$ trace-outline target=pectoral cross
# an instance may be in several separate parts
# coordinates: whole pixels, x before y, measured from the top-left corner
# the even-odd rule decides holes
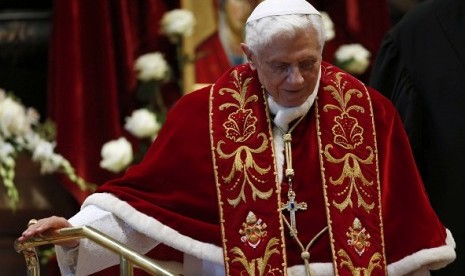
[[[297,235],[296,220],[295,215],[296,211],[302,210],[306,210],[308,205],[304,202],[297,203],[295,200],[296,195],[290,186],[290,188],[288,192],[288,202],[284,204],[282,202],[280,210],[286,210],[290,212],[290,221],[291,227],[290,232],[291,236],[296,237]]]
[[[280,211],[285,210],[290,211],[290,235],[297,239],[297,233],[295,212],[301,210],[306,210],[308,205],[304,202],[299,203],[295,201],[296,193],[293,191],[292,186],[294,175],[294,170],[292,164],[292,137],[291,133],[294,129],[304,117],[302,115],[286,133],[280,126],[276,125],[277,127],[283,135],[284,150],[286,165],[285,176],[287,180],[289,187],[288,194],[288,202],[284,204],[282,202],[280,207]],[[286,220],[286,222],[289,227],[289,222],[288,224]]]

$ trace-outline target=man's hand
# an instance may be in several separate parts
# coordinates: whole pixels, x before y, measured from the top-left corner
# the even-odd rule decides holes
[[[29,223],[28,229],[23,232],[21,237],[18,238],[18,241],[22,242],[34,236],[42,234],[55,234],[58,229],[69,227],[74,227],[66,219],[62,217],[53,216],[46,218],[40,219],[36,221],[34,219],[34,223]],[[79,245],[79,240],[78,239],[74,240],[67,241],[56,243],[59,245],[72,248]]]

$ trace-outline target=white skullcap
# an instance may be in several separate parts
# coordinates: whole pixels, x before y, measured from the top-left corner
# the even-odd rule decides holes
[[[247,20],[247,23],[256,20],[266,17],[272,16],[294,14],[315,14],[320,15],[320,13],[309,3],[305,0],[264,0],[255,8]]]

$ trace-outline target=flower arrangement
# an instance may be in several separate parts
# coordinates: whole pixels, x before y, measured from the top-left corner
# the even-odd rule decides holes
[[[365,48],[360,44],[346,44],[340,46],[334,54],[334,64],[349,73],[356,75],[361,75],[366,72],[370,62],[371,53]],[[326,41],[332,40],[336,35],[334,27],[334,23],[330,17],[327,12],[321,11],[322,20],[326,35]]]
[[[165,119],[167,110],[164,104],[160,89],[160,85],[172,78],[172,70],[161,52],[157,52],[143,54],[137,58],[134,65],[138,80],[140,84],[138,88],[147,87],[151,89],[138,89],[138,96],[147,102],[147,106],[133,111],[131,116],[125,118],[124,129],[139,140],[139,157],[144,154],[148,146],[156,137]],[[161,20],[161,33],[167,36],[171,42],[176,45],[177,58],[179,70],[182,70],[184,63],[187,59],[183,54],[182,49],[182,38],[193,34],[195,23],[195,19],[192,12],[184,9],[175,9],[165,13]],[[100,167],[115,173],[121,172],[134,162],[137,162],[139,158],[134,157],[134,151],[129,141],[125,137],[121,137],[115,140],[112,140],[104,144],[101,150],[101,158]],[[181,77],[178,82],[180,88],[183,88]]]
[[[196,23],[195,18],[192,12],[188,10],[184,9],[175,9],[165,13],[161,21],[162,28],[161,30],[163,34],[167,35],[171,42],[177,44],[181,43],[182,37],[193,35],[194,29]]]
[[[165,13],[161,20],[161,33],[167,36],[171,42],[176,45],[176,56],[178,64],[177,65],[179,70],[182,71],[184,67],[184,62],[192,62],[192,58],[189,57],[184,54],[182,44],[184,36],[185,37],[191,36],[194,32],[196,21],[193,12],[185,9],[175,9]],[[182,89],[184,88],[183,79],[182,77],[179,77],[178,82],[179,87]]]
[[[370,63],[371,53],[365,48],[360,44],[349,44],[345,45],[341,45],[335,53],[335,65],[336,65],[350,73],[356,75],[362,75],[367,69]]]
[[[12,93],[8,93],[4,90],[0,88],[0,180],[6,190],[9,206],[14,210],[19,200],[19,194],[14,182],[15,174],[16,158],[22,153],[26,153],[30,154],[33,161],[40,163],[40,171],[44,174],[48,174],[58,172],[64,173],[66,176],[83,190],[93,190],[95,185],[88,183],[78,176],[68,160],[54,151],[56,144],[54,141],[54,128],[51,122],[40,123],[40,116],[36,110],[32,108],[26,108]]]

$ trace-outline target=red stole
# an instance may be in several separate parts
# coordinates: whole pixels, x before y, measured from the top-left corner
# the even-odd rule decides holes
[[[281,218],[281,189],[278,183],[271,122],[264,92],[255,73],[247,66],[238,66],[211,88],[210,113],[211,145],[219,208],[226,275],[286,275],[286,242],[284,236],[286,228]],[[334,265],[336,275],[353,275],[359,271],[365,275],[385,275],[386,271],[382,224],[377,152],[371,104],[366,88],[363,84],[334,67],[323,64],[319,95],[315,105],[320,153],[320,163],[324,188]]]

